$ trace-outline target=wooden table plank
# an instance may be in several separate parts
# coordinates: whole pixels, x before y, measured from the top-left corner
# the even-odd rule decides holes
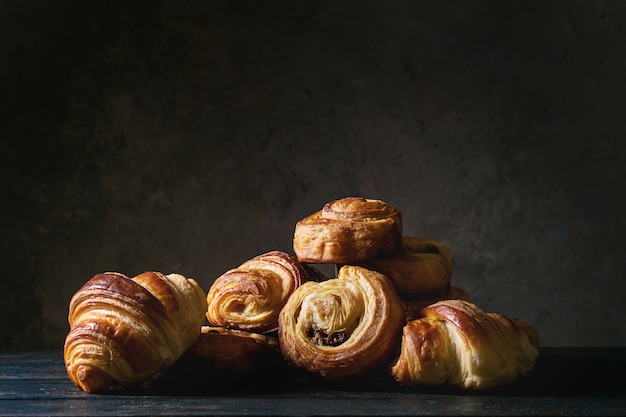
[[[4,416],[226,416],[295,416],[318,415],[322,416],[479,415],[507,416],[536,415],[626,415],[626,382],[623,376],[626,369],[626,349],[613,349],[543,349],[535,373],[524,381],[502,390],[485,393],[465,393],[447,390],[431,390],[411,391],[386,387],[376,387],[371,391],[364,387],[331,389],[297,377],[274,386],[268,386],[256,393],[247,388],[242,390],[233,389],[218,393],[199,393],[180,395],[169,395],[162,392],[112,390],[104,394],[87,394],[74,387],[65,373],[61,351],[0,352],[0,414]]]

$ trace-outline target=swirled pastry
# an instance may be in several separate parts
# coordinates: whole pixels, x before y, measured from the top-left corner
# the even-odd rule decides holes
[[[301,220],[296,224],[293,241],[293,246],[297,257],[301,262],[316,263],[327,263],[348,264],[369,259],[379,254],[390,252],[398,248],[402,235],[402,220],[400,212],[383,201],[358,197],[349,197],[330,202],[324,205],[323,209]]]
[[[248,260],[239,266],[224,273],[214,281],[207,294],[208,309],[206,315],[209,322],[214,326],[262,333],[276,331],[278,327],[278,314],[293,291],[303,283],[316,277],[307,273],[295,257],[281,251],[271,251]]]
[[[401,353],[392,366],[391,371],[396,380],[405,385],[449,385],[476,390],[493,388],[510,383],[520,376],[525,375],[533,369],[538,353],[538,334],[522,320],[513,320],[497,313],[487,313],[474,304],[459,300],[447,300],[430,305],[422,310],[423,317],[407,323],[403,330]]]
[[[290,364],[325,379],[334,380],[357,376],[368,370],[387,366],[400,341],[400,332],[406,321],[398,296],[390,281],[380,273],[356,266],[342,266],[336,278],[318,283],[310,282],[303,285],[294,292],[281,312],[279,319],[279,340],[281,351]]]
[[[451,286],[440,292],[433,294],[415,297],[401,297],[401,301],[406,315],[407,321],[411,321],[422,316],[421,310],[426,307],[439,301],[457,299],[465,301],[471,301],[469,294],[463,289],[459,287]]]
[[[64,359],[68,375],[75,385],[86,392],[100,392],[117,383],[127,386],[146,380],[172,365],[198,339],[207,307],[204,293],[195,280],[176,274],[164,275],[158,272],[146,272],[131,279],[120,273],[110,272],[96,275],[80,288],[70,300],[68,320],[71,327],[64,344]]]
[[[419,296],[436,293],[444,290],[450,286],[453,269],[453,260],[449,248],[442,243],[429,239],[417,237],[403,237],[400,250],[386,256],[382,256],[371,259],[361,264],[367,268],[375,270],[382,273],[392,281],[400,296]]]

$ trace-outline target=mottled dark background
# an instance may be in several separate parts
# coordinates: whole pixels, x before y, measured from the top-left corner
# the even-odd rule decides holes
[[[61,348],[67,329],[67,308],[71,295],[95,273],[114,270],[131,276],[146,270],[181,273],[197,279],[206,291],[215,277],[253,256],[274,249],[290,251],[294,224],[332,199],[355,195],[385,200],[403,212],[406,234],[436,239],[450,246],[455,259],[454,285],[465,288],[484,309],[526,319],[540,331],[544,346],[626,346],[625,242],[626,143],[626,3],[621,1],[227,1],[0,1],[0,119],[1,151],[0,348]]]

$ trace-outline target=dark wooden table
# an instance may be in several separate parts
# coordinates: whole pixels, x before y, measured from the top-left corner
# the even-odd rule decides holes
[[[255,416],[358,415],[365,416],[434,415],[439,416],[462,415],[524,416],[531,415],[626,415],[626,348],[543,348],[533,373],[509,386],[488,392],[470,393],[449,389],[406,390],[385,381],[365,379],[356,385],[331,387],[294,374],[268,371],[256,378],[230,382],[220,389],[214,388],[220,384],[206,376],[215,386],[210,390],[200,390],[197,384],[170,386],[166,384],[142,387],[132,391],[115,388],[104,394],[87,394],[74,387],[66,375],[61,351],[34,351],[0,352],[0,414],[7,416],[205,416],[220,415]]]

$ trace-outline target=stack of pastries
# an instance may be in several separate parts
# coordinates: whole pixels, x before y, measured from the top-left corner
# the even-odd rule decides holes
[[[98,274],[84,285],[71,299],[69,316],[70,330],[66,339],[64,353],[67,372],[74,384],[87,392],[101,392],[116,384],[131,386],[153,378],[182,360],[203,361],[202,371],[217,375],[243,375],[278,357],[288,366],[325,381],[343,381],[374,373],[385,373],[403,386],[449,385],[467,389],[487,389],[507,384],[532,370],[538,355],[539,337],[535,329],[522,320],[486,312],[471,302],[466,291],[451,285],[453,262],[450,250],[442,243],[422,237],[404,236],[401,212],[381,200],[349,197],[326,203],[322,209],[297,222],[293,237],[293,254],[276,250],[256,256],[225,272],[214,281],[205,294],[196,281],[177,274],[164,275],[157,272],[147,272],[132,279],[118,273]],[[329,277],[319,271],[319,264],[334,264],[335,276]]]

